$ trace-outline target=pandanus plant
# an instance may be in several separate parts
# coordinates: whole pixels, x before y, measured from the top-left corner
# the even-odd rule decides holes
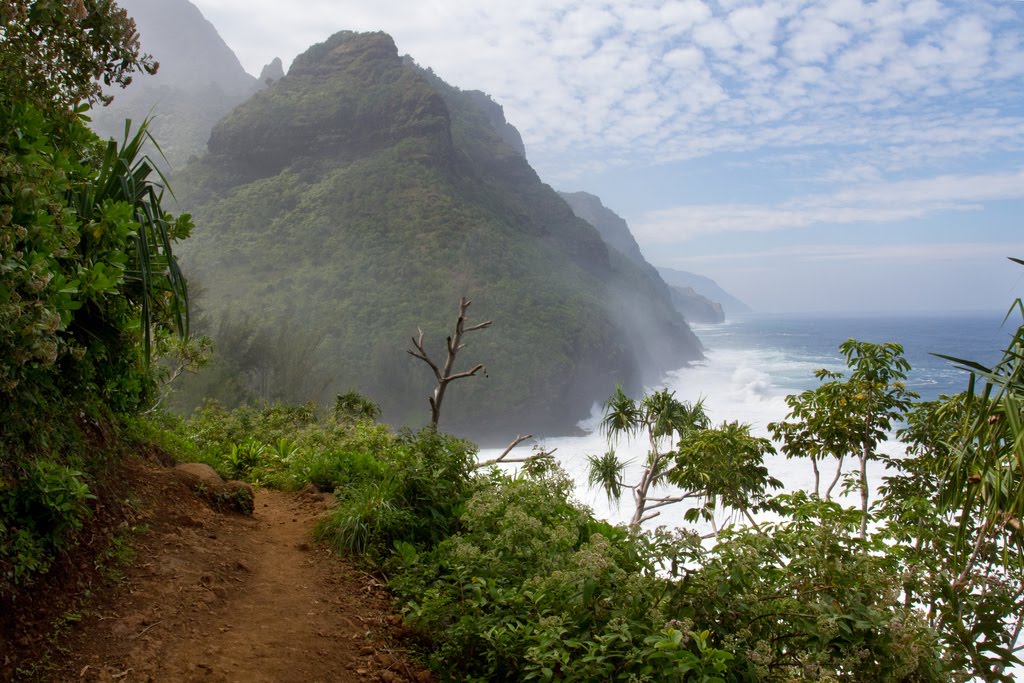
[[[97,171],[82,185],[72,190],[72,201],[82,222],[82,239],[78,248],[88,262],[93,253],[106,261],[107,270],[118,282],[113,288],[129,305],[129,310],[138,310],[143,340],[143,357],[147,365],[152,355],[154,327],[168,324],[180,337],[187,338],[189,330],[187,285],[172,251],[172,242],[187,237],[192,225],[190,215],[184,214],[174,217],[161,207],[164,190],[169,187],[165,176],[144,151],[147,142],[160,152],[148,129],[148,121],[144,121],[132,135],[130,119],[125,125],[125,139],[120,146],[112,138],[101,149]],[[99,310],[95,314],[102,322],[111,312]]]
[[[990,367],[974,361],[946,357],[971,373],[966,403],[969,408],[965,423],[964,436],[954,449],[947,473],[943,501],[946,505],[963,510],[961,536],[966,534],[971,511],[979,511],[984,522],[977,535],[972,555],[965,563],[968,568],[983,542],[988,537],[1006,533],[1017,551],[1019,564],[1024,565],[1024,441],[1024,322],[1022,322],[1011,336],[998,362]],[[1024,302],[1018,297],[1006,315],[1007,321],[1015,311],[1024,320]],[[1012,258],[1015,263],[1024,265],[1024,260]]]

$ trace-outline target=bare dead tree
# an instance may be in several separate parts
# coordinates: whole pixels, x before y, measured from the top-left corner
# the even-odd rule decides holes
[[[413,349],[406,351],[411,355],[425,362],[433,371],[437,381],[433,394],[429,399],[431,410],[431,425],[436,429],[439,421],[440,411],[448,384],[455,380],[474,376],[484,368],[484,364],[478,364],[470,370],[462,372],[453,372],[456,355],[465,345],[462,340],[464,334],[470,332],[487,328],[492,324],[490,320],[466,327],[466,311],[472,302],[463,297],[460,300],[458,317],[453,335],[447,337],[447,357],[442,368],[430,358],[425,349],[423,341],[424,335],[421,329],[418,329],[418,337],[412,338]]]

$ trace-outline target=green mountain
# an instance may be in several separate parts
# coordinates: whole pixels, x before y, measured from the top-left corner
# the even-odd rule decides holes
[[[206,383],[208,393],[216,393],[246,369],[246,390],[266,398],[324,399],[354,387],[380,402],[388,422],[423,424],[428,414],[426,397],[434,382],[426,365],[406,354],[412,334],[422,327],[428,351],[439,360],[461,296],[472,298],[471,321],[494,320],[493,327],[470,334],[458,359],[461,370],[485,362],[488,373],[450,386],[440,427],[476,436],[565,431],[621,383],[632,390],[701,355],[699,342],[673,307],[665,283],[604,242],[526,163],[520,140],[495,103],[479,92],[457,90],[400,55],[389,35],[342,32],[296,58],[289,72],[221,119],[210,136],[208,153],[180,173],[176,192],[199,226],[181,250],[184,266],[204,294],[199,298],[211,331],[221,336],[221,356],[234,358],[236,373]]]
[[[569,204],[575,214],[595,227],[608,246],[623,254],[635,263],[651,277],[664,285],[663,279],[659,272],[645,260],[636,241],[625,220],[604,205],[597,196],[584,192],[559,192],[560,196]],[[720,304],[701,295],[691,287],[666,286],[671,301],[676,309],[688,322],[719,323],[724,321],[724,312]]]
[[[211,128],[221,117],[261,87],[263,82],[248,74],[211,23],[205,19],[198,8],[187,0],[119,0],[118,4],[128,11],[136,22],[143,50],[153,55],[161,65],[154,76],[139,75],[127,89],[111,91],[115,99],[111,105],[91,111],[92,128],[103,137],[123,138],[125,118],[137,123],[147,117],[153,117],[151,129],[172,169],[180,168],[193,156],[203,153]]]

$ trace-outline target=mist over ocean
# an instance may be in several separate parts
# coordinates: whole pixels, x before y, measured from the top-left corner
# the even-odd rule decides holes
[[[785,396],[816,386],[815,369],[846,370],[838,345],[851,337],[865,342],[900,342],[912,367],[906,384],[925,401],[966,390],[968,374],[935,353],[987,363],[995,362],[1020,321],[1013,319],[1003,326],[1004,313],[969,313],[841,316],[837,315],[752,315],[717,325],[692,325],[706,349],[706,360],[668,374],[664,383],[678,398],[692,402],[702,398],[714,425],[735,420],[751,424],[755,435],[768,437],[767,424],[783,419],[787,412]],[[633,508],[627,491],[618,509],[609,505],[603,493],[586,487],[586,455],[604,452],[608,446],[597,429],[602,409],[595,405],[590,419],[580,424],[589,433],[576,437],[543,438],[538,441],[547,449],[556,449],[556,457],[577,482],[577,496],[600,516],[616,522],[626,522]],[[812,488],[813,476],[808,461],[774,456],[767,461],[771,473],[785,483],[787,489]],[[684,504],[670,507],[648,525],[683,525]],[[639,462],[646,452],[644,443],[621,442],[615,447],[621,458]],[[893,454],[900,452],[901,444],[891,441],[879,450]],[[876,483],[884,473],[880,464],[868,473]],[[631,483],[638,478],[639,467],[632,467],[625,480]],[[488,449],[481,457],[494,457],[501,449]],[[835,471],[823,464],[823,473]]]

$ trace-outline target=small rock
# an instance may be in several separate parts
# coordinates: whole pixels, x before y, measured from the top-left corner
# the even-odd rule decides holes
[[[219,488],[223,486],[225,482],[215,470],[207,464],[199,463],[183,463],[175,466],[174,470],[182,476],[188,483],[193,484],[197,481],[214,488]]]

